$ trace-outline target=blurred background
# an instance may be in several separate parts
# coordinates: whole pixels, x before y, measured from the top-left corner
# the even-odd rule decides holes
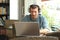
[[[60,25],[60,17],[59,19],[60,15],[60,0],[19,0],[19,5],[18,6],[19,10],[18,15],[19,13],[18,17],[19,15],[18,19],[21,20],[24,16],[29,15],[28,9],[31,4],[38,4],[40,6],[41,10],[41,12],[40,13],[46,17],[49,23],[49,27],[51,27],[53,31],[54,28],[54,31],[58,29],[59,31],[60,27],[59,29]]]

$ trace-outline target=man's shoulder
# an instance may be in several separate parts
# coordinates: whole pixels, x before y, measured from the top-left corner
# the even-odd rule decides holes
[[[30,16],[31,15],[28,15],[24,16],[24,18],[29,18]]]
[[[44,20],[46,20],[46,17],[40,14],[39,17],[39,19]]]
[[[23,21],[28,21],[30,16],[28,15],[27,15],[23,17],[22,20]]]
[[[39,17],[45,17],[43,15],[39,14]]]

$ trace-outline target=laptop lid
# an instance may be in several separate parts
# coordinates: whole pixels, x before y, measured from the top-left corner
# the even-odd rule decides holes
[[[39,34],[39,26],[37,22],[15,22],[15,24],[16,36],[38,36]]]

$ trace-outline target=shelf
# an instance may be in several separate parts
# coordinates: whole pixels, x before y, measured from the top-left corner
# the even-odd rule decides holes
[[[0,28],[5,27],[2,25],[0,25]]]
[[[9,13],[9,9],[10,5],[9,0],[2,0],[4,1],[1,0],[0,3],[0,17],[2,21],[1,23],[4,25],[0,25],[0,27],[4,27],[5,25],[5,20],[9,19],[9,15],[10,17]],[[2,1],[2,2],[1,3],[1,1]]]
[[[0,3],[0,6],[9,6],[9,3]]]
[[[5,16],[9,16],[9,14],[2,14],[4,15],[0,14],[0,17]]]

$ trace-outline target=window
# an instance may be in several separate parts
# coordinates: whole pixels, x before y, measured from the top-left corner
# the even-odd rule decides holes
[[[46,15],[47,21],[48,19],[49,25],[50,27],[54,27],[59,28],[60,26],[60,17],[59,19],[60,15],[60,2],[57,0],[53,1],[46,1],[41,3],[42,5],[42,13],[45,17]]]

